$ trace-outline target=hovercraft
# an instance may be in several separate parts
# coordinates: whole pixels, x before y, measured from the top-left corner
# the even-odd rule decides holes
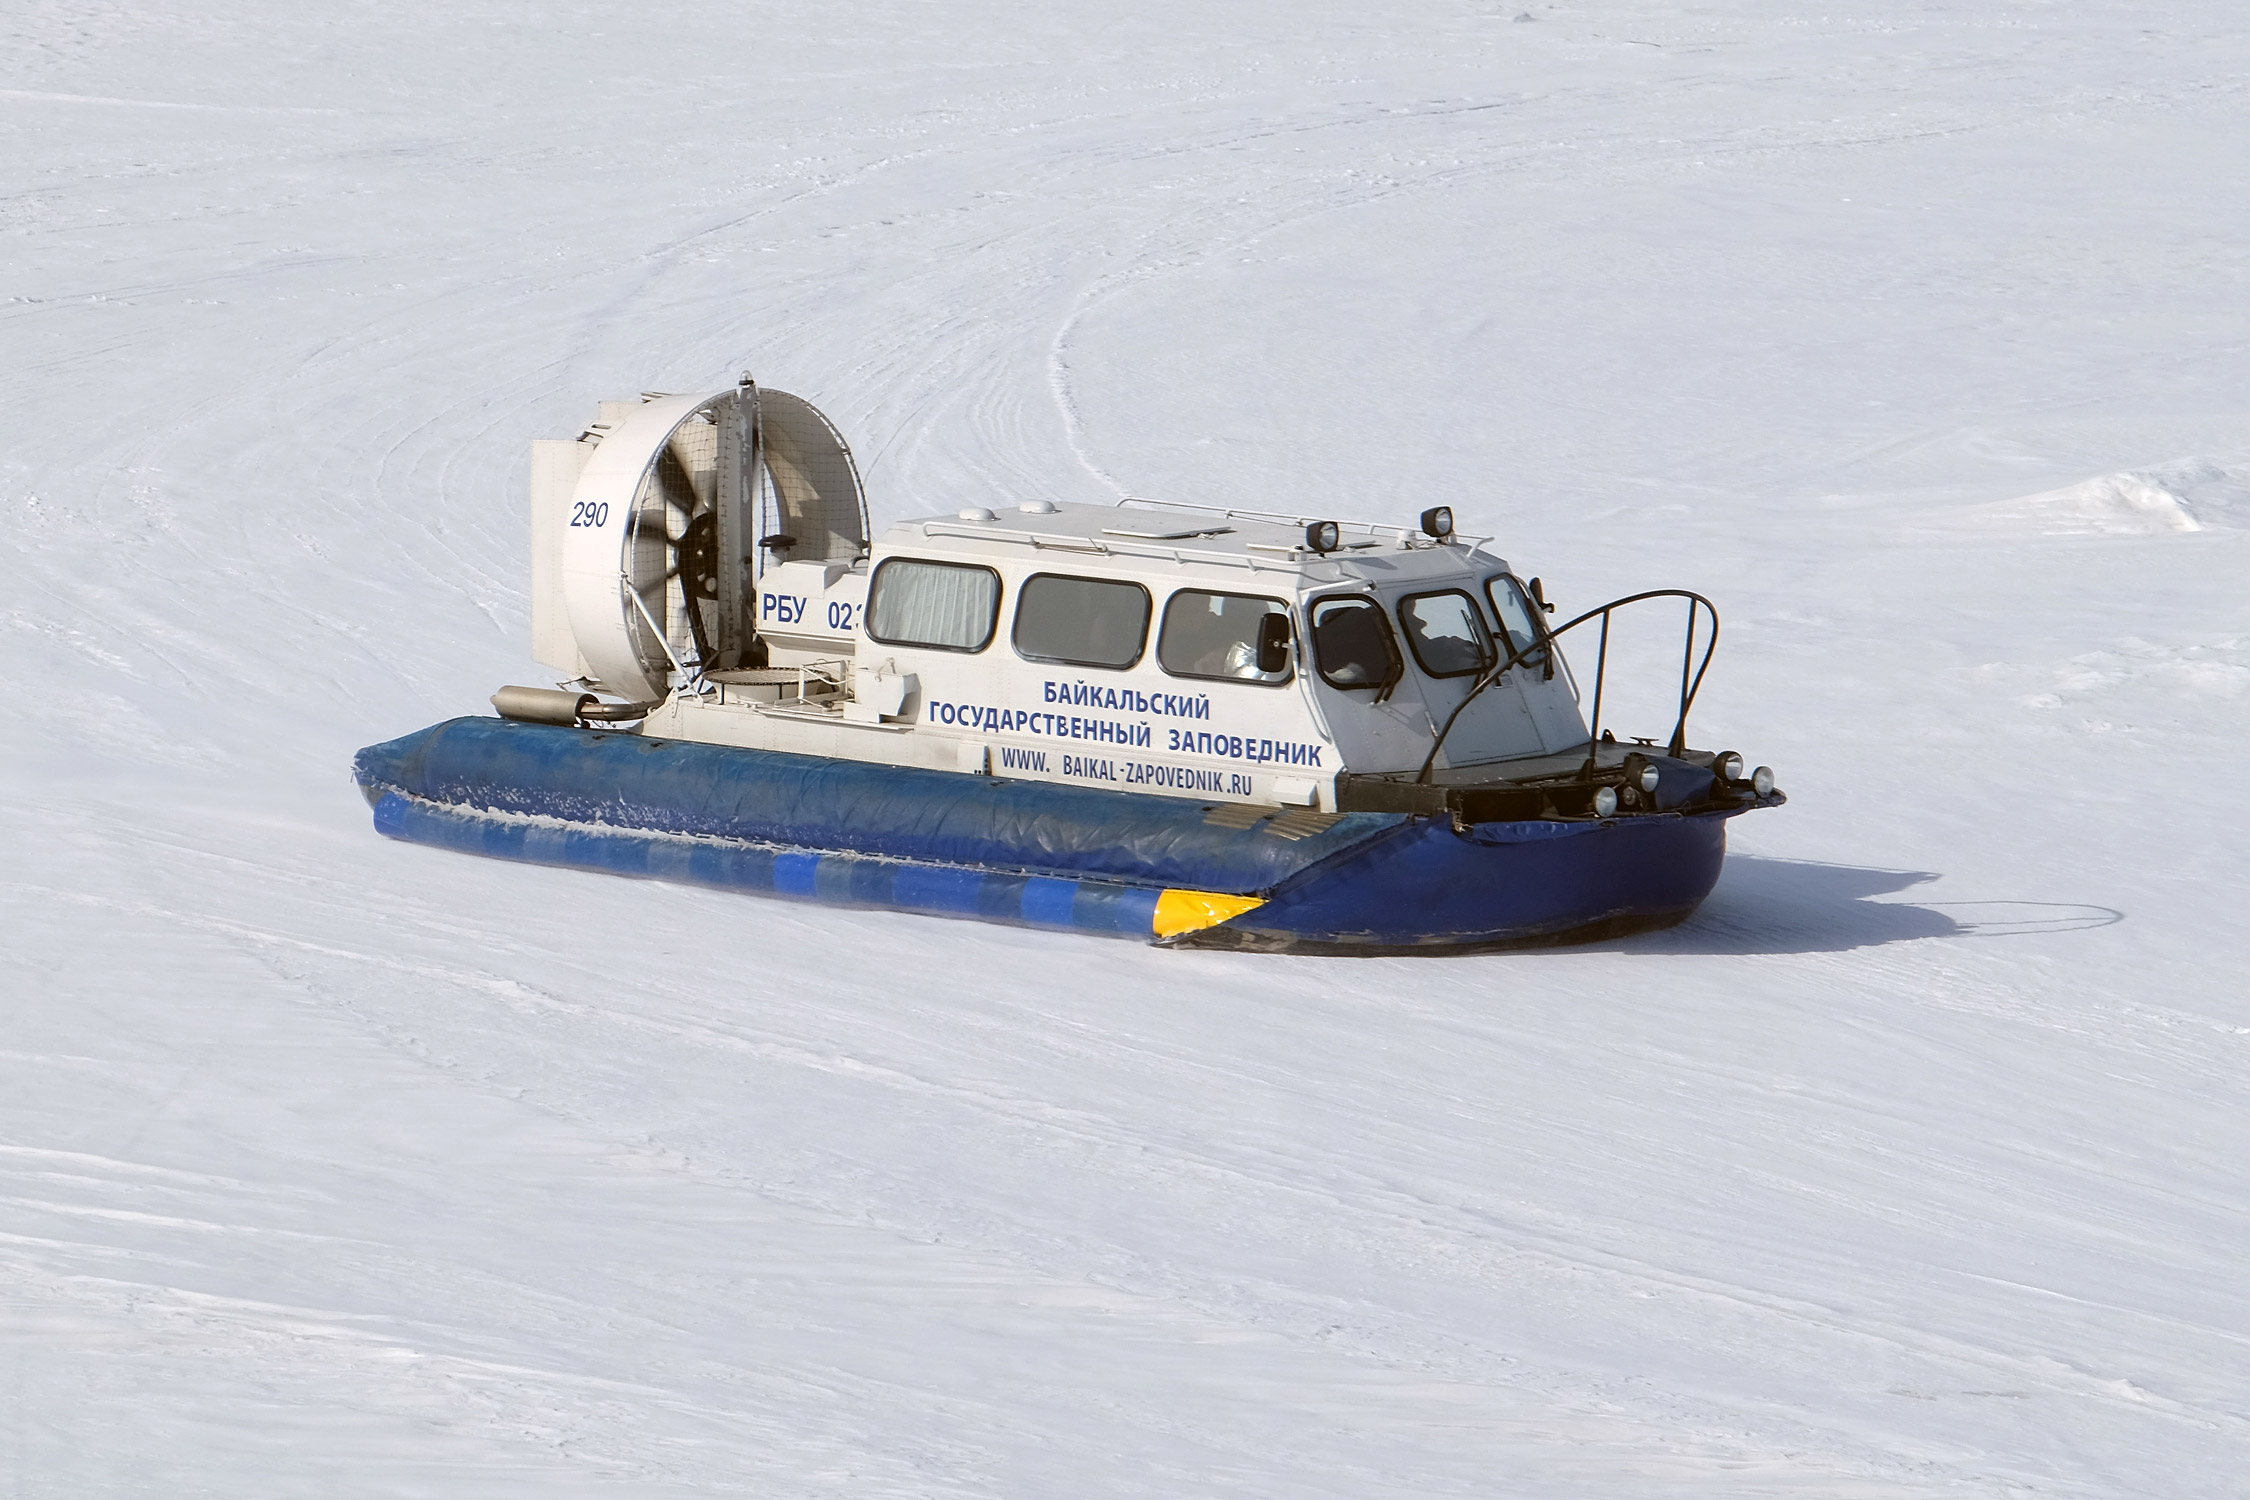
[[[532,444],[532,653],[561,685],[501,688],[493,717],[463,717],[360,751],[353,771],[385,836],[464,852],[809,900],[1128,935],[1169,945],[1387,953],[1590,939],[1676,923],[1716,884],[1729,818],[1785,801],[1768,769],[1687,745],[1687,720],[1719,634],[1716,609],[1690,590],[1659,589],[1611,601],[1553,626],[1544,590],[1434,507],[1407,528],[1137,500],[1107,507],[1036,500],[905,521],[874,539],[850,449],[814,406],[745,379],[730,391],[610,403],[576,439]],[[1676,715],[1666,738],[1620,740],[1600,719],[1614,614],[1659,600],[1687,606]],[[1560,638],[1583,627],[1598,640],[1590,688],[1581,690]]]

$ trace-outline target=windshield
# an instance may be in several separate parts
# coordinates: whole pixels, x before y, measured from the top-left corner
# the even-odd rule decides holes
[[[1318,668],[1326,682],[1341,688],[1385,688],[1395,680],[1402,667],[1389,625],[1379,606],[1363,596],[1320,600],[1311,607],[1312,632]]]
[[[1537,606],[1527,597],[1518,581],[1511,575],[1501,574],[1487,581],[1485,588],[1495,613],[1508,637],[1510,652],[1523,652],[1523,661],[1534,666],[1543,665],[1546,658],[1545,650],[1534,651],[1530,649],[1544,638]]]
[[[1460,590],[1445,591],[1409,596],[1399,604],[1399,615],[1415,657],[1422,669],[1432,677],[1464,676],[1480,672],[1495,660],[1488,630],[1471,596]]]

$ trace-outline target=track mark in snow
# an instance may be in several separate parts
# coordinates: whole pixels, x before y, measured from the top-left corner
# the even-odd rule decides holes
[[[153,1178],[168,1184],[239,1191],[251,1190],[255,1185],[243,1180],[187,1171],[82,1152],[0,1143],[0,1157],[10,1157],[34,1164],[36,1169],[76,1168],[85,1173]]]
[[[224,114],[260,115],[343,116],[351,112],[340,109],[298,106],[225,105],[0,88],[0,99],[42,103],[56,103]]]
[[[2003,662],[1986,663],[1966,673],[1970,680],[2009,692],[2019,707],[2041,713],[2066,709],[2083,716],[2076,727],[2085,733],[2175,732],[2250,690],[2250,639],[2222,639],[2194,645],[2168,645],[2134,640],[2041,666]]]

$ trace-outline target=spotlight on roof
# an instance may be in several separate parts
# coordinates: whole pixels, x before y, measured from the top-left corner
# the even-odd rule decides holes
[[[1336,521],[1314,521],[1305,528],[1305,545],[1314,552],[1324,554],[1337,550],[1340,545],[1340,527]]]
[[[1439,506],[1425,510],[1420,516],[1420,529],[1427,535],[1441,542],[1449,540],[1454,530],[1454,519],[1450,506]]]

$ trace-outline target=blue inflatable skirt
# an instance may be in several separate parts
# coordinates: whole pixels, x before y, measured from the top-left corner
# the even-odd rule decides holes
[[[1741,809],[1643,814],[1614,820],[1480,823],[1398,813],[1262,813],[1255,808],[483,718],[460,718],[360,751],[353,770],[383,835],[461,852],[816,901],[1126,935],[1172,944],[1371,953],[1499,946],[1602,936],[1672,923],[1692,912],[1715,884],[1724,855],[1725,819]]]

